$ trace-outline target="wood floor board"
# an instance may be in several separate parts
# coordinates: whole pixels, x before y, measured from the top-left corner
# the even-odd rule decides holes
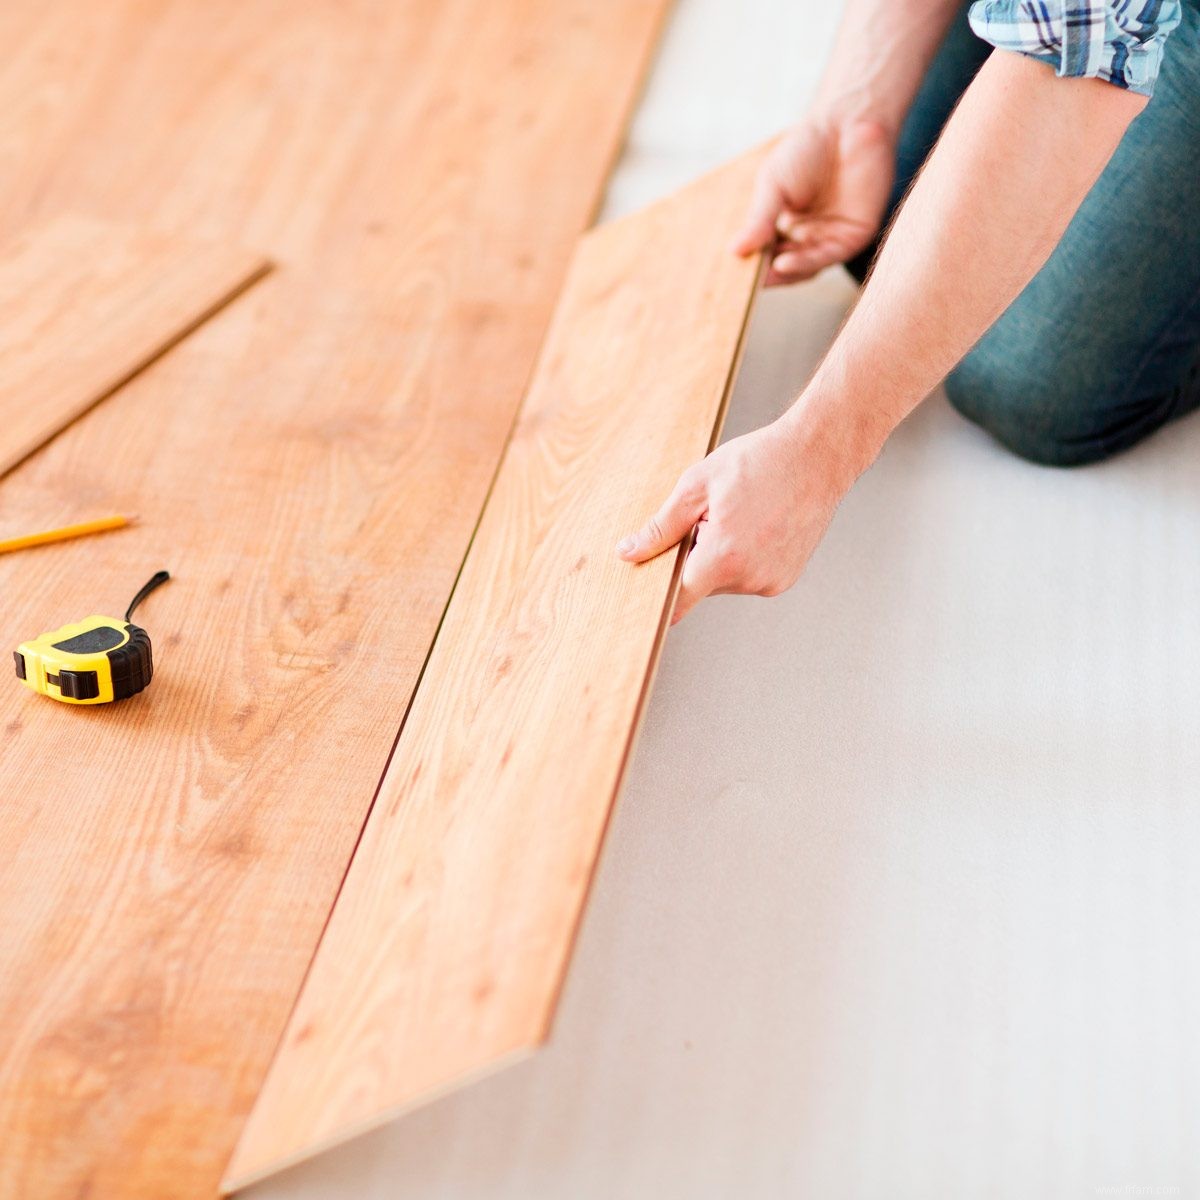
[[[211,1198],[283,1029],[353,851],[482,508],[575,243],[596,209],[667,0],[377,1],[218,0],[202,5],[67,0],[26,12],[0,11],[7,65],[0,75],[0,239],[69,208],[186,237],[256,246],[277,265],[269,275],[0,480],[4,528],[41,528],[108,511],[137,511],[139,524],[106,537],[7,555],[0,564],[0,641],[7,645],[93,611],[118,612],[148,575],[165,566],[174,578],[138,611],[155,644],[155,682],[134,700],[94,710],[66,709],[11,683],[0,691],[0,905],[0,1197]]]
[[[577,251],[522,412],[404,729],[301,996],[225,1179],[231,1190],[333,1144],[537,1044],[546,1036],[609,813],[622,774],[677,585],[678,553],[635,568],[616,559],[614,544],[657,506],[683,468],[703,455],[716,437],[757,281],[758,263],[734,258],[726,248],[744,206],[757,155],[719,170],[648,210],[588,233]]]
[[[260,256],[239,247],[152,234],[142,230],[70,214],[41,223],[0,249],[0,475],[4,474],[265,273],[269,264]]]

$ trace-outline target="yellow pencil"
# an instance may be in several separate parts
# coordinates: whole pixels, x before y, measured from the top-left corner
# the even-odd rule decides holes
[[[0,554],[39,545],[56,542],[90,534],[119,528],[128,524],[132,518],[120,514],[64,527],[0,541]]]

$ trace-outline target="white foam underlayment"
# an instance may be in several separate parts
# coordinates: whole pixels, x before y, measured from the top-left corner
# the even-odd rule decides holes
[[[1200,418],[1189,419],[1114,463],[1071,473],[1034,467],[1009,458],[935,396],[900,431],[844,504],[802,583],[784,598],[710,600],[671,634],[626,789],[616,814],[551,1045],[533,1059],[254,1188],[255,1200],[530,1200],[858,1198],[1045,1198],[1200,1194],[1200,462]],[[767,135],[802,109],[833,29],[826,2],[681,0],[611,190],[608,214],[633,209]],[[753,326],[726,433],[731,436],[767,421],[804,381],[854,293],[844,274],[832,271],[811,285],[765,297]]]

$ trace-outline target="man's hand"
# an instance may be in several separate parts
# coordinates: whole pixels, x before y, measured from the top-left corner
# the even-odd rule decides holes
[[[784,135],[761,166],[746,223],[733,244],[734,252],[745,255],[769,248],[778,240],[766,281],[768,285],[799,282],[831,265],[847,261],[865,248],[878,233],[894,178],[894,146],[888,130],[877,120],[857,118],[838,120],[810,120]]]
[[[846,470],[841,458],[786,418],[725,444],[683,474],[666,502],[641,530],[620,542],[617,553],[630,562],[646,561],[678,544],[696,530],[696,541],[684,565],[682,582],[672,624],[682,618],[699,600],[711,594],[732,593],[776,596],[796,582],[827,526],[836,507],[856,472]]]
[[[1094,78],[1059,78],[1046,64],[1004,51],[991,55],[958,105],[903,206],[866,286],[827,355],[793,407],[772,425],[730,442],[684,473],[665,505],[642,530],[617,548],[625,559],[640,562],[670,548],[697,528],[697,542],[685,565],[676,621],[703,596],[724,591],[774,596],[796,581],[846,489],[877,455],[888,435],[965,354],[1041,268],[1146,99]]]

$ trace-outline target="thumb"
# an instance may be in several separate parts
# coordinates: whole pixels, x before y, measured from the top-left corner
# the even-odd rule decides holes
[[[782,212],[802,213],[808,208],[824,175],[828,149],[826,135],[811,126],[801,125],[784,135],[776,144],[758,171],[746,219],[732,246],[734,252],[743,256],[769,247],[775,242],[777,231],[776,223]]]
[[[706,498],[703,486],[684,477],[681,478],[663,506],[636,532],[618,542],[617,551],[620,557],[632,562],[642,562],[654,557],[682,541],[689,534],[706,510]]]
[[[770,169],[765,167],[756,180],[752,199],[743,226],[733,241],[731,248],[735,254],[745,256],[773,245],[776,237],[776,221],[784,207],[785,198]]]

